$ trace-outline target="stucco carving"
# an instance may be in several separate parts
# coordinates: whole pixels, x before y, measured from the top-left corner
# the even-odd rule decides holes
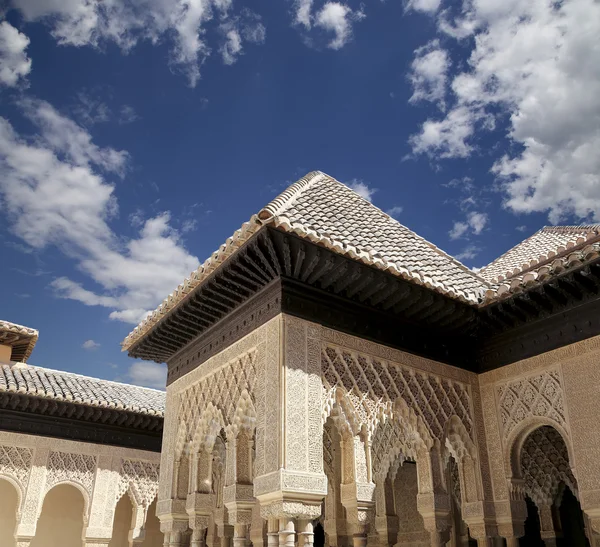
[[[542,426],[528,436],[521,451],[520,463],[525,483],[525,491],[537,505],[551,505],[557,496],[561,482],[569,487],[573,493],[577,494],[577,484],[570,467],[569,462],[567,448],[564,441],[558,432],[550,426]]]
[[[46,492],[54,486],[62,482],[73,482],[81,485],[91,497],[92,493],[97,460],[96,456],[78,453],[68,453],[52,451],[49,457],[47,466],[48,470],[46,481]]]
[[[32,463],[32,451],[31,449],[14,446],[10,446],[0,445],[0,476],[5,475],[13,478],[17,483],[21,490],[21,494],[24,492],[27,486]]]
[[[512,431],[527,418],[536,417],[547,417],[564,428],[566,422],[563,390],[560,373],[556,368],[514,380],[497,386],[497,392],[500,417],[504,439],[508,438]]]
[[[390,406],[401,398],[411,410],[424,421],[434,438],[441,440],[447,420],[452,416],[457,414],[469,433],[473,435],[473,419],[468,385],[446,378],[442,378],[389,361],[329,344],[322,351],[321,359],[324,388],[323,414],[326,418],[328,408],[337,389],[342,388],[351,404],[360,423],[374,428],[380,417],[389,412]]]
[[[127,459],[122,462],[119,475],[120,477],[117,493],[117,500],[129,489],[136,505],[149,506],[156,496],[158,490],[159,470],[159,464],[145,461]]]

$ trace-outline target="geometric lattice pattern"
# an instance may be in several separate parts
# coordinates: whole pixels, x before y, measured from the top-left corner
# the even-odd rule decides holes
[[[535,503],[551,505],[554,500],[562,483],[569,487],[573,493],[577,494],[577,485],[569,464],[567,448],[563,439],[556,429],[550,426],[542,426],[531,433],[527,438],[523,446],[521,454],[521,465],[527,494]]]
[[[256,378],[256,350],[252,350],[244,355],[235,359],[209,376],[196,383],[180,394],[180,406],[179,421],[187,426],[186,438],[190,438],[193,434],[201,417],[201,413],[207,406],[209,402],[221,410],[226,424],[231,424],[241,394],[244,389],[253,397]]]
[[[372,447],[372,460],[373,476],[385,478],[389,469],[391,463],[399,457],[401,465],[407,459],[414,459],[415,455],[412,450],[408,447],[408,439],[405,430],[396,420],[387,420],[380,422],[373,436]]]
[[[26,488],[29,475],[31,469],[32,457],[32,450],[28,448],[23,448],[11,446],[0,446],[0,473],[4,473],[12,476],[17,479],[24,489]]]
[[[550,418],[562,426],[566,424],[563,397],[563,392],[558,371],[552,370],[502,385],[498,387],[499,408],[504,437],[506,439],[516,426],[525,419],[533,416]]]
[[[322,373],[326,391],[330,392],[337,387],[345,388],[359,420],[364,424],[374,423],[382,408],[401,397],[417,416],[421,416],[433,437],[442,440],[445,423],[454,413],[458,416],[472,438],[473,422],[470,408],[470,399],[466,386],[454,381],[443,379],[399,365],[334,347],[327,347],[322,353]]]
[[[75,453],[55,452],[50,453],[47,467],[48,471],[46,482],[46,491],[49,491],[52,487],[61,482],[72,481],[80,483],[91,496],[96,466],[96,457],[82,454]]]
[[[120,472],[120,480],[117,495],[117,501],[130,487],[138,505],[149,506],[156,496],[158,490],[159,474],[159,465],[151,462],[127,459],[123,461]]]

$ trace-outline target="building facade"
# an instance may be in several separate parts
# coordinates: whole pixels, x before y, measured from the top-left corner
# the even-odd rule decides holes
[[[595,226],[545,228],[477,273],[469,270],[327,175],[315,171],[293,185],[244,225],[124,340],[123,348],[135,357],[168,363],[167,396],[157,510],[167,546],[325,545],[340,546],[543,545],[596,545],[600,524],[600,422],[599,229]]]
[[[475,273],[330,177],[315,171],[294,184],[248,221],[124,340],[122,349],[134,357],[168,364],[167,394],[25,365],[38,333],[12,324],[0,324],[0,361],[10,359],[0,380],[0,485],[12,488],[15,510],[0,510],[8,522],[0,527],[19,547],[157,545],[167,547],[354,546],[600,546],[600,226],[547,227]],[[60,491],[55,505],[77,508],[82,519],[64,524],[75,540],[50,543],[57,525],[48,497],[63,485],[75,488],[75,499]]]
[[[161,439],[165,397],[163,392],[33,366],[25,364],[39,336],[36,330],[0,320],[0,547],[159,547],[163,545],[163,536],[156,514]]]

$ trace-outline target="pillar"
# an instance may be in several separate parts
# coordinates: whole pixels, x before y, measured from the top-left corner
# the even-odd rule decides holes
[[[254,487],[254,496],[260,501],[262,518],[277,518],[279,523],[279,545],[286,545],[295,538],[294,519],[313,519],[320,516],[322,502],[327,493],[327,480],[323,468],[323,430],[321,400],[322,396],[320,326],[283,314],[268,324],[266,336],[267,354],[263,378],[256,381],[263,393],[257,390],[256,457]],[[273,536],[269,535],[269,541],[273,541]]]
[[[545,547],[557,547],[557,531],[555,528],[554,521],[553,508],[551,504],[544,503],[538,505],[539,516],[540,520],[540,527],[541,537],[544,542]]]
[[[312,520],[306,519],[299,519],[298,525],[299,533],[299,546],[313,547],[314,543],[314,530]]]

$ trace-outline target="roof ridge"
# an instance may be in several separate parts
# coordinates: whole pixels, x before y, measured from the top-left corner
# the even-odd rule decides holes
[[[259,211],[257,215],[258,219],[262,221],[267,220],[272,217],[278,215],[283,209],[292,205],[304,192],[315,184],[321,181],[324,177],[333,178],[318,170],[310,172],[288,187],[280,194]]]
[[[111,380],[107,380],[95,377],[68,371],[64,371],[35,365],[27,364],[26,367],[21,368],[20,371],[31,369],[40,370],[53,373],[58,373],[85,379],[90,380],[94,380],[105,383],[145,390],[166,394],[166,392],[162,390],[128,383]],[[12,365],[5,365],[10,366],[12,370]]]

